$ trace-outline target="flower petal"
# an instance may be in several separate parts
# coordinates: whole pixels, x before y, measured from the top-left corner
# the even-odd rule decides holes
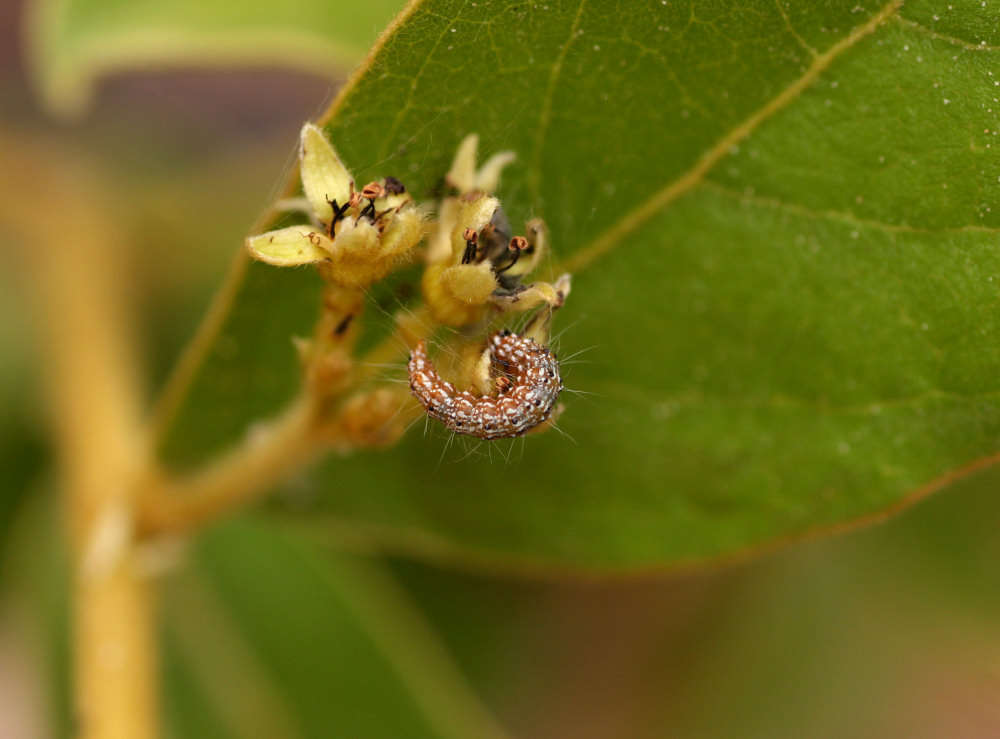
[[[429,240],[426,252],[426,263],[431,264],[437,264],[451,261],[453,255],[452,234],[456,227],[459,213],[459,202],[457,198],[450,197],[442,200],[438,210],[437,225]]]
[[[445,178],[446,182],[457,189],[462,193],[472,191],[475,187],[476,174],[475,167],[478,144],[478,134],[469,134],[460,143],[451,167]]]
[[[546,226],[541,219],[536,218],[527,222],[526,231],[527,239],[532,248],[527,251],[527,256],[522,255],[520,259],[511,267],[504,272],[507,277],[521,277],[533,271],[547,254],[548,239]]]
[[[420,212],[414,207],[410,206],[402,209],[388,216],[387,224],[381,238],[383,256],[400,256],[408,252],[420,241],[424,234],[424,223]]]
[[[490,264],[485,262],[475,265],[459,265],[446,268],[441,274],[441,282],[447,292],[455,299],[469,305],[479,305],[484,304],[498,286]]]
[[[277,266],[296,266],[315,263],[329,258],[333,244],[325,235],[306,225],[300,225],[269,232],[247,238],[245,243],[247,248],[255,259]]]
[[[430,265],[425,269],[422,280],[424,298],[434,320],[449,326],[464,326],[479,320],[483,315],[487,298],[497,286],[496,282],[489,264],[485,262],[477,265],[467,265],[447,266],[440,264]]]
[[[369,220],[348,218],[339,223],[333,244],[333,251],[335,258],[349,257],[353,261],[361,261],[374,259],[379,256],[379,231]]]
[[[413,201],[412,196],[406,191],[396,194],[387,194],[375,201],[376,212],[381,212],[388,209],[397,209],[406,203]]]
[[[458,212],[451,237],[453,259],[458,262],[464,252],[466,244],[464,237],[465,229],[470,228],[478,233],[490,222],[500,205],[500,201],[495,197],[480,195],[471,199],[461,198]]]
[[[516,159],[516,154],[511,151],[505,151],[495,154],[489,158],[476,173],[475,178],[475,189],[479,190],[486,193],[493,193],[497,189],[501,173],[504,167],[505,167]]]
[[[321,129],[312,123],[306,123],[301,130],[300,157],[301,179],[305,195],[311,205],[314,215],[322,222],[329,223],[333,216],[330,200],[336,200],[342,205],[346,203],[350,195],[350,189],[353,178],[342,162],[331,144]]]

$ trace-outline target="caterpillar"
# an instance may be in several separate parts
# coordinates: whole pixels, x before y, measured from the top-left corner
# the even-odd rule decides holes
[[[499,392],[497,396],[478,396],[466,391],[458,392],[453,385],[440,377],[427,355],[426,342],[420,341],[412,351],[408,365],[410,389],[431,417],[440,421],[449,429],[457,433],[488,440],[521,436],[548,419],[563,387],[557,359],[549,349],[530,338],[519,336],[507,330],[492,334],[488,344],[492,366],[500,372],[496,384]]]

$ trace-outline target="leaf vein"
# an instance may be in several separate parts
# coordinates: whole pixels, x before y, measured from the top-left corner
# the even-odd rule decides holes
[[[789,32],[795,39],[803,49],[807,51],[814,59],[819,56],[819,52],[802,37],[795,29],[792,25],[785,8],[781,0],[775,0],[775,4],[779,11]]]
[[[672,410],[680,408],[700,408],[715,407],[730,410],[807,410],[828,416],[877,415],[888,410],[918,408],[934,401],[951,401],[955,403],[969,403],[1000,400],[1000,389],[967,394],[935,388],[912,395],[842,404],[830,403],[811,398],[777,394],[766,397],[736,397],[708,396],[697,391],[657,397],[657,389],[640,387],[612,382],[605,382],[594,385],[596,391],[606,390],[608,395],[612,394],[619,400],[630,397],[632,401],[644,406],[668,407]]]
[[[843,53],[872,33],[901,7],[903,0],[892,0],[866,22],[858,27],[817,57],[804,74],[721,138],[716,144],[705,152],[692,167],[659,190],[563,263],[557,271],[578,272],[609,252],[668,205],[701,183],[707,173],[729,152],[730,148],[746,138],[762,124],[793,101],[806,89]]]
[[[453,19],[447,19],[438,14],[424,13],[429,17],[435,17],[444,21],[443,29],[434,43],[431,49],[425,56],[418,70],[413,76],[405,101],[397,110],[392,123],[383,139],[384,143],[380,155],[380,160],[385,160],[388,156],[388,147],[395,137],[406,115],[413,108],[413,104],[420,81],[429,64],[438,48],[448,35],[450,30],[451,24],[456,22],[461,16],[468,4],[467,0]]]
[[[906,233],[931,235],[953,233],[978,233],[995,234],[1000,233],[1000,227],[992,227],[975,224],[934,228],[913,226],[906,224],[894,224],[872,219],[859,217],[849,212],[831,210],[819,211],[797,203],[793,203],[777,198],[742,193],[710,180],[701,183],[702,188],[736,200],[742,204],[765,208],[778,209],[809,219],[818,220],[837,221],[862,228],[870,228],[890,233]]]
[[[897,19],[901,25],[908,27],[929,37],[935,39],[973,51],[1000,51],[1000,46],[987,44],[983,41],[978,44],[974,44],[958,37],[953,36],[939,32],[916,21],[907,18],[899,17]]]
[[[536,204],[540,201],[541,187],[541,168],[540,164],[543,145],[551,122],[552,112],[552,105],[556,86],[561,75],[563,64],[567,53],[573,42],[578,36],[577,32],[587,0],[581,0],[566,40],[563,44],[551,68],[546,91],[543,97],[539,118],[528,178],[529,189]]]

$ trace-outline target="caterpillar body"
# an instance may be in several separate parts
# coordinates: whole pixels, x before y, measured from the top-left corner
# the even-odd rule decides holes
[[[563,387],[557,359],[549,349],[530,338],[519,336],[508,331],[492,334],[489,341],[491,363],[500,373],[497,384],[498,396],[476,395],[467,391],[459,391],[450,383],[442,379],[427,356],[426,342],[420,341],[412,351],[408,365],[410,389],[429,414],[454,432],[488,440],[521,436],[548,419]]]

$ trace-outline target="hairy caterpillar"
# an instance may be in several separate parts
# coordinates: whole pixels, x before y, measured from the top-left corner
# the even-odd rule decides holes
[[[519,336],[508,331],[492,334],[489,341],[490,362],[500,373],[496,382],[498,396],[478,396],[466,391],[459,392],[452,384],[442,379],[428,358],[426,342],[420,341],[412,352],[408,365],[410,389],[430,416],[441,421],[451,431],[487,440],[521,436],[549,418],[562,387],[557,358],[549,349],[530,338]]]

